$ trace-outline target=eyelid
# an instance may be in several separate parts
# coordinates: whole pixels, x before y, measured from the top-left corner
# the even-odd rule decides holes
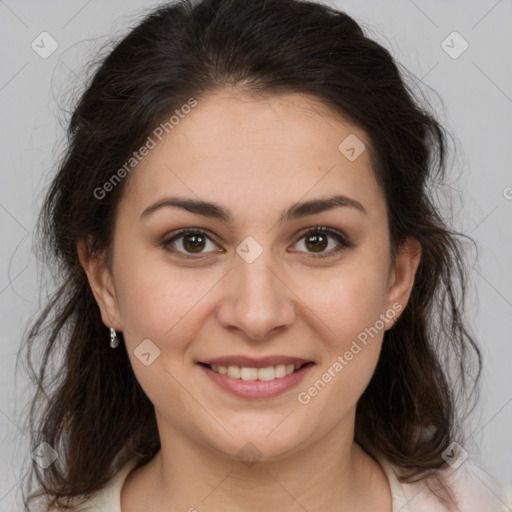
[[[297,235],[297,244],[305,235],[312,234],[325,234],[333,238],[337,239],[339,245],[338,248],[332,249],[330,251],[321,253],[307,253],[307,257],[312,256],[313,259],[328,259],[337,257],[342,252],[347,249],[355,246],[355,244],[351,242],[348,236],[343,232],[337,229],[326,226],[314,226],[312,227],[306,228]],[[292,251],[295,252],[304,252],[302,251]]]
[[[214,251],[210,251],[210,253],[198,253],[195,255],[191,253],[188,254],[180,251],[172,247],[172,243],[177,240],[188,234],[194,234],[203,236],[212,242],[217,245],[214,239],[208,234],[208,230],[200,228],[183,228],[174,232],[169,236],[164,238],[160,244],[166,251],[170,252],[178,257],[186,259],[196,259],[203,258],[208,255],[212,253],[221,252],[224,250]]]
[[[326,253],[306,253],[316,259],[329,258],[337,256],[343,250],[354,246],[345,233],[335,228],[324,226],[313,226],[304,229],[297,234],[294,245],[307,235],[320,233],[325,234],[337,240],[340,247],[333,249]],[[172,248],[172,244],[175,240],[179,239],[188,234],[197,234],[203,236],[215,244],[215,240],[208,234],[208,230],[201,228],[183,228],[172,233],[171,237],[167,237],[160,243],[164,249],[185,259],[197,259],[205,257],[212,253],[223,252],[223,249],[216,251],[211,251],[204,253],[186,253]],[[305,251],[291,251],[301,253]]]

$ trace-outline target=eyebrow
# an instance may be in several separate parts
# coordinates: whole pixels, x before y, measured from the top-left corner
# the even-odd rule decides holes
[[[169,207],[175,207],[180,208],[195,214],[219,220],[232,225],[233,217],[228,210],[214,203],[196,199],[177,197],[169,197],[160,200],[149,206],[142,212],[141,219],[146,218],[162,208]],[[352,208],[357,210],[364,214],[368,213],[359,201],[343,195],[330,196],[332,197],[314,199],[309,201],[296,203],[282,213],[278,222],[281,224],[295,220],[307,216],[327,211],[336,208],[343,207]]]

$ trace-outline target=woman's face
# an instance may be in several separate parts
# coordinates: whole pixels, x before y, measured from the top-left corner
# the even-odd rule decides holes
[[[129,175],[127,186],[119,206],[114,233],[112,276],[103,266],[98,279],[89,273],[105,322],[123,333],[134,373],[155,408],[163,446],[169,439],[185,439],[233,457],[250,457],[277,458],[313,444],[329,433],[352,432],[356,404],[374,372],[384,332],[407,303],[418,261],[418,245],[411,245],[392,263],[385,199],[371,168],[366,134],[311,98],[297,94],[255,100],[238,93],[223,91],[200,100]],[[290,366],[309,362],[303,369],[283,377]],[[172,198],[194,205],[186,208],[163,202]],[[202,364],[218,359],[219,367],[211,369]],[[237,366],[249,368],[238,379]],[[198,231],[177,235],[178,229]],[[333,232],[314,232],[320,226]]]

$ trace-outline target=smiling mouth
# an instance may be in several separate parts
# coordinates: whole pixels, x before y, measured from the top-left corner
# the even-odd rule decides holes
[[[312,366],[314,362],[309,362],[301,364],[281,364],[269,366],[263,368],[247,367],[243,367],[236,365],[223,366],[223,365],[212,365],[200,362],[199,364],[210,369],[214,372],[234,380],[253,381],[270,381],[283,378],[292,374],[307,366]]]

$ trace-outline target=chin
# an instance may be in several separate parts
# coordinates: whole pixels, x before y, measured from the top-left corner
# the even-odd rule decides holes
[[[269,461],[282,459],[308,445],[311,439],[305,437],[303,428],[295,422],[296,428],[291,428],[291,423],[285,426],[286,420],[280,425],[285,415],[271,424],[267,421],[263,427],[260,423],[257,427],[253,424],[253,429],[232,429],[226,425],[227,432],[239,432],[231,437],[224,433],[223,438],[224,443],[219,443],[219,439],[211,440],[211,445],[218,451],[222,453],[227,457],[245,462],[249,466],[258,461]]]

